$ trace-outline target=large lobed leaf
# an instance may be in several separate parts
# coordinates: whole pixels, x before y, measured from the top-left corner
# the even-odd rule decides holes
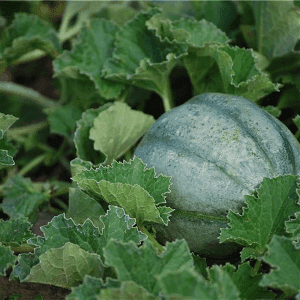
[[[90,28],[82,27],[77,39],[75,40],[71,51],[66,51],[53,62],[54,68],[55,76],[61,77],[80,78],[80,74],[85,75],[92,81],[102,97],[108,99],[116,97],[124,87],[122,84],[113,82],[110,81],[101,77],[101,71],[106,60],[111,57],[114,46],[116,32],[120,29],[111,22],[103,19],[102,20],[94,19],[91,23]]]
[[[80,120],[81,115],[81,111],[78,109],[74,107],[68,105],[64,105],[66,106],[59,107],[52,111],[48,118],[48,120],[50,124],[50,131],[51,133],[55,133],[66,137],[71,139],[73,136],[74,132],[76,128],[76,121]]]
[[[260,283],[262,286],[266,286],[282,289],[288,295],[293,296],[300,292],[300,250],[295,248],[291,240],[285,237],[281,236],[274,235],[271,241],[267,246],[268,250],[268,254],[264,257],[264,261],[271,265],[273,268],[269,273],[264,275]]]
[[[18,217],[23,216],[28,217],[29,221],[34,222],[40,209],[46,206],[50,197],[50,191],[42,191],[38,188],[34,186],[29,178],[24,178],[18,175],[8,181],[5,185],[3,194],[4,198],[1,206],[4,212],[11,217]]]
[[[280,84],[273,84],[268,77],[257,68],[256,63],[256,56],[253,55],[253,51],[237,47],[232,47],[227,45],[229,40],[225,34],[213,24],[204,20],[198,21],[183,18],[172,22],[168,20],[164,20],[158,15],[154,15],[147,23],[148,27],[156,30],[156,34],[162,39],[170,40],[173,43],[187,46],[182,53],[181,59],[188,72],[196,94],[207,92],[220,92],[230,94],[235,94],[253,100],[257,100],[273,91],[278,91]]]
[[[3,221],[5,220],[0,220],[0,240],[3,245],[8,246],[19,246],[24,243],[25,244],[27,239],[28,239],[34,236],[32,232],[30,230],[32,226],[32,225],[28,220],[26,217],[20,217],[18,218],[10,218],[9,220]]]
[[[26,242],[36,247],[34,253],[22,254],[18,258],[19,263],[14,268],[10,278],[18,278],[22,281],[28,281],[46,283],[50,283],[55,285],[69,288],[73,285],[77,285],[83,279],[84,275],[89,274],[98,277],[102,276],[104,268],[104,261],[103,250],[111,239],[124,242],[130,241],[137,244],[146,239],[146,236],[134,227],[136,221],[125,214],[123,209],[118,207],[110,206],[106,215],[100,217],[101,228],[95,227],[93,223],[88,219],[81,225],[76,225],[72,219],[66,219],[64,214],[54,217],[47,225],[40,227],[45,237],[33,237]],[[59,276],[55,279],[56,269],[59,269]],[[96,264],[96,269],[92,266]],[[57,280],[60,276],[61,280]]]
[[[77,285],[82,282],[83,278],[86,274],[97,277],[101,277],[103,275],[104,267],[99,255],[92,253],[88,253],[79,246],[68,241],[65,245],[59,248],[51,248],[46,252],[39,256],[39,263],[31,268],[30,272],[24,281],[27,282],[35,282],[49,284],[66,288],[70,288]]]
[[[105,215],[105,211],[99,203],[88,195],[78,188],[69,188],[69,205],[68,210],[66,213],[66,218],[72,218],[75,224],[83,224],[88,217],[93,223],[96,227],[101,228],[101,220],[98,216]]]
[[[258,39],[257,40],[257,48],[259,52],[270,59],[276,57],[284,55],[292,51],[299,39],[300,35],[299,15],[295,8],[295,4],[294,1],[252,1],[251,3],[255,20],[255,27]]]
[[[83,170],[71,178],[79,184],[79,187],[96,199],[103,199],[110,204],[119,206],[123,208],[127,214],[136,219],[139,226],[146,222],[155,222],[167,225],[172,209],[161,205],[166,204],[165,193],[169,192],[170,182],[170,177],[161,175],[155,176],[154,168],[147,169],[145,164],[135,156],[130,162],[119,163],[115,161],[108,167],[100,167],[96,169]]]
[[[9,64],[21,59],[25,55],[34,50],[42,51],[47,54],[51,55],[52,57],[56,57],[62,52],[62,48],[58,38],[57,33],[51,24],[41,19],[35,15],[31,15],[23,13],[16,13],[13,21],[8,28],[8,35],[2,47],[3,53],[1,53],[4,59],[6,59]]]
[[[243,208],[243,216],[231,211],[228,215],[230,222],[230,228],[225,228],[221,229],[220,242],[233,241],[245,246],[241,254],[243,260],[249,257],[259,258],[265,253],[267,244],[270,242],[274,234],[281,235],[285,235],[285,223],[292,215],[300,210],[300,207],[298,203],[299,197],[297,190],[298,185],[297,176],[291,175],[286,175],[271,179],[265,178],[256,193],[245,197],[245,201],[248,207]]]
[[[166,250],[162,255],[158,256],[151,243],[147,240],[144,245],[138,248],[131,242],[127,244],[113,240],[111,240],[108,244],[104,251],[104,254],[106,263],[115,267],[119,281],[133,281],[145,288],[149,292],[157,296],[160,290],[156,276],[159,275],[165,274],[183,269],[191,269],[193,265],[193,260],[185,240],[177,241],[171,244],[167,242]]]

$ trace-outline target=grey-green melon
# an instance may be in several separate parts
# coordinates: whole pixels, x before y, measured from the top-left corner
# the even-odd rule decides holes
[[[237,245],[233,243],[219,243],[220,228],[228,226],[227,214],[230,210],[241,213],[244,205],[244,195],[249,194],[257,188],[265,177],[272,178],[280,175],[291,174],[299,174],[300,166],[300,145],[288,128],[277,119],[254,103],[242,97],[218,93],[206,93],[196,96],[187,102],[162,115],[153,125],[144,137],[134,153],[149,167],[154,167],[157,174],[161,173],[172,177],[171,191],[166,197],[167,205],[175,209],[168,226],[162,226],[158,228],[167,240],[173,240],[177,238],[184,238],[193,252],[212,257],[225,257],[237,250]]]

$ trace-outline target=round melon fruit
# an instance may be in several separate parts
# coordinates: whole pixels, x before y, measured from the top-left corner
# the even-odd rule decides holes
[[[241,209],[244,205],[244,195],[249,194],[257,188],[265,177],[271,178],[286,174],[299,174],[300,168],[300,145],[288,128],[277,119],[252,102],[242,97],[218,93],[203,93],[162,115],[154,124],[144,137],[135,151],[135,155],[143,160],[147,167],[154,167],[157,174],[161,173],[172,177],[171,191],[166,197],[167,205],[175,209],[173,213],[168,226],[159,226],[158,229],[166,240],[173,240],[177,238],[184,238],[188,243],[192,251],[206,256],[222,258],[229,255],[237,249],[237,245],[233,243],[219,243],[220,228],[228,226],[227,214],[230,210],[241,213]]]

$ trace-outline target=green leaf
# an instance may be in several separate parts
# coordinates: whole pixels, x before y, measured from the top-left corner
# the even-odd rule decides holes
[[[258,52],[257,52],[253,50],[253,54],[256,60],[256,61],[255,65],[257,69],[264,70],[270,65],[270,61],[263,55]]]
[[[59,248],[50,249],[39,257],[40,262],[32,268],[29,275],[23,280],[26,282],[35,282],[49,284],[65,288],[70,288],[73,286],[77,286],[83,279],[86,274],[97,277],[102,277],[104,268],[99,255],[93,253],[89,253],[85,251],[77,245],[68,242],[63,247]]]
[[[39,263],[39,256],[41,252],[39,248],[35,248],[33,253],[25,253],[19,254],[18,259],[18,264],[14,267],[12,272],[10,275],[10,280],[19,279],[22,283],[27,276],[30,272],[31,268]]]
[[[281,115],[281,110],[276,107],[269,105],[263,108],[263,109],[272,115],[277,118]]]
[[[273,267],[270,273],[264,275],[260,283],[262,286],[266,286],[285,291],[288,295],[293,296],[300,291],[300,250],[295,248],[292,241],[286,237],[274,235],[271,241],[267,247],[268,251],[267,255],[262,259]]]
[[[218,299],[239,299],[240,294],[232,279],[227,272],[224,271],[221,266],[215,265],[209,269],[209,276],[213,286],[215,287],[218,292]]]
[[[280,84],[273,84],[268,77],[255,67],[255,57],[251,49],[244,49],[237,47],[223,46],[211,44],[207,44],[202,47],[189,47],[188,51],[188,55],[182,58],[185,66],[188,72],[195,90],[195,94],[207,92],[218,92],[237,95],[255,101],[265,96],[274,91],[279,91]]]
[[[76,121],[80,119],[81,115],[81,111],[74,107],[69,106],[65,106],[59,107],[54,110],[49,116],[48,119],[50,123],[50,132],[62,135],[68,138],[72,138],[72,136],[75,130],[76,126]]]
[[[265,69],[270,73],[274,82],[281,82],[285,84],[286,89],[282,92],[280,101],[278,104],[278,108],[290,107],[293,105],[299,105],[298,96],[296,92],[292,90],[291,92],[288,90],[294,89],[299,90],[300,86],[300,76],[299,72],[300,58],[300,51],[293,51],[285,55],[278,57],[272,59],[269,66]],[[291,84],[295,86],[289,86],[288,84]]]
[[[234,266],[228,263],[221,268],[228,273],[236,287],[239,291],[240,297],[242,299],[274,299],[276,295],[270,291],[265,288],[260,287],[259,284],[264,274],[257,274],[253,276],[252,274],[253,270],[248,262],[239,265],[237,271]]]
[[[160,255],[157,254],[150,241],[146,240],[143,246],[137,249],[136,245],[131,242],[126,244],[112,239],[105,248],[104,251],[105,260],[108,265],[115,267],[119,281],[132,281],[145,288],[150,293],[158,296],[160,289],[156,276],[183,269],[192,269],[193,265],[193,260],[186,243],[184,240],[178,240],[173,243],[166,243],[166,251]]]
[[[189,1],[178,1],[174,2],[174,5],[170,5],[170,1],[156,1],[151,3],[142,2],[143,8],[144,9],[146,8],[144,7],[154,6],[153,3],[155,3],[155,7],[156,6],[163,10],[162,11],[161,15],[166,19],[173,20],[188,16],[194,17],[195,13],[193,7],[193,3]]]
[[[95,85],[95,87],[99,92],[101,96],[107,99],[115,98],[121,91],[124,87],[122,84],[116,83],[101,77],[101,72],[105,61],[112,56],[112,51],[113,53],[116,32],[119,30],[117,26],[107,20],[101,19],[103,20],[93,19],[89,28],[83,26],[77,39],[75,40],[71,51],[66,51],[53,62],[55,76],[71,78],[79,78],[80,74],[86,75]]]
[[[40,209],[44,206],[46,206],[50,197],[49,191],[40,191],[38,188],[34,187],[30,179],[17,175],[8,181],[5,185],[3,195],[4,199],[1,205],[4,212],[12,218],[21,216],[28,217],[30,222],[34,222]]]
[[[19,246],[24,243],[26,243],[26,240],[34,236],[32,232],[30,230],[32,226],[32,225],[25,217],[21,217],[16,219],[12,218],[6,221],[2,220],[0,220],[0,241],[3,245],[8,246]]]
[[[297,116],[293,119],[293,121],[296,125],[298,130],[300,130],[300,116],[299,115],[295,115]]]
[[[130,300],[134,299],[145,300],[155,300],[158,298],[153,295],[149,293],[146,289],[132,281],[124,281],[126,282],[122,282],[120,287],[118,288],[113,288],[105,289],[101,291],[101,295],[99,299],[108,300],[114,299],[115,300]]]
[[[8,151],[6,150],[0,150],[0,169],[4,167],[11,166],[13,166],[15,164],[13,159],[9,154],[8,156]]]
[[[219,29],[213,24],[204,19],[199,21],[189,18],[182,18],[178,20],[171,22],[168,20],[163,20],[160,15],[155,15],[146,23],[149,29],[155,29],[157,35],[161,37],[162,40],[166,38],[171,41],[175,41],[179,43],[184,43],[188,45],[193,46],[202,47],[206,43],[216,43],[225,44],[231,41],[227,38],[226,34]]]
[[[88,218],[83,225],[76,225],[72,219],[66,219],[64,214],[56,216],[46,225],[40,228],[44,235],[44,237],[40,237],[40,236],[28,239],[28,243],[36,247],[34,253],[22,254],[19,257],[19,263],[14,269],[10,278],[18,278],[22,281],[26,278],[32,268],[40,262],[39,257],[48,251],[55,249],[62,249],[61,247],[69,243],[76,245],[88,253],[97,255],[100,261],[103,261],[103,249],[109,241],[111,239],[119,240],[124,242],[129,241],[139,244],[147,237],[144,234],[138,231],[135,226],[135,221],[127,216],[122,208],[110,206],[106,215],[100,217],[100,228],[95,227],[93,223]],[[82,258],[84,261],[84,256]]]
[[[16,146],[15,143],[13,143],[11,142],[12,138],[8,135],[4,135],[2,139],[0,139],[0,149],[5,150],[7,150],[7,153],[11,156],[15,156],[19,149],[20,148]]]
[[[251,3],[253,10],[255,20],[256,32],[258,37],[257,44],[258,52],[264,55],[269,59],[287,54],[293,50],[300,36],[299,16],[295,9],[294,1],[252,1]]]
[[[115,206],[110,205],[106,215],[100,217],[102,225],[100,245],[101,251],[100,253],[103,257],[103,249],[108,243],[112,239],[123,242],[127,242],[131,241],[138,245],[143,241],[147,240],[147,236],[138,230],[134,225],[136,224],[135,220],[126,215],[123,209]]]
[[[72,218],[75,224],[83,224],[88,217],[96,227],[101,228],[101,222],[99,218],[100,215],[106,215],[104,210],[99,203],[78,188],[69,188],[69,206],[66,215],[67,218]]]
[[[1,142],[3,143],[7,142],[7,140],[3,141],[3,136],[4,134],[18,118],[15,117],[11,115],[7,115],[2,113],[0,113],[0,139],[2,139]],[[9,166],[11,166],[15,164],[12,157],[9,155],[8,154],[8,150],[6,150],[0,149],[0,169]],[[7,144],[7,146],[11,147],[11,146]]]
[[[0,275],[2,276],[6,276],[6,271],[9,267],[14,266],[15,262],[16,262],[17,258],[14,254],[13,251],[11,251],[9,247],[6,247],[0,244]]]
[[[100,278],[96,278],[89,275],[86,275],[83,280],[83,283],[78,287],[74,287],[73,286],[72,291],[68,296],[67,294],[66,300],[90,300],[99,299],[101,293],[104,289],[111,288],[116,288],[120,286],[120,282],[110,278],[107,278],[105,283],[102,282],[104,281]]]
[[[210,300],[217,299],[217,292],[211,287],[207,281],[206,281],[194,271],[189,269],[185,269],[166,273],[157,276],[160,288],[161,288],[163,295],[165,295],[171,300],[176,299],[180,300],[191,299],[205,299]]]
[[[79,158],[74,158],[76,159],[71,160],[70,164],[71,168],[71,172],[72,176],[74,176],[78,173],[85,169],[91,169],[91,168],[96,166],[89,161],[85,161]]]
[[[103,111],[110,107],[113,103],[108,103],[96,109],[90,109],[84,112],[81,118],[77,123],[77,128],[74,135],[74,141],[76,149],[76,153],[77,157],[83,160],[91,162],[95,164],[99,164],[105,160],[105,155],[98,151],[94,150],[93,142],[89,137],[90,133],[90,129],[94,126],[94,121],[97,116]]]
[[[237,11],[235,3],[231,1],[211,1],[208,0],[204,1],[194,1],[190,3],[194,8],[196,16],[198,20],[205,18],[206,20],[211,22],[215,24],[219,28],[223,31],[229,31],[232,27],[232,23],[236,20],[237,16]]]
[[[156,36],[154,30],[148,30],[146,23],[152,16],[160,12],[159,8],[153,8],[146,12],[139,12],[134,19],[125,24],[121,30],[116,35],[116,48],[111,59],[106,60],[103,69],[103,74],[106,78],[133,85],[156,92],[163,98],[165,109],[168,110],[172,107],[172,97],[170,89],[169,76],[173,68],[179,61],[179,56],[185,52],[186,46],[172,43],[166,40],[162,41],[160,37]]]
[[[83,112],[92,107],[98,107],[107,103],[107,100],[101,96],[100,92],[96,89],[93,81],[85,75],[79,74],[77,78],[68,77],[64,77],[60,76],[59,80],[62,82],[62,86],[64,87],[63,91],[61,95],[60,101],[64,103],[68,103],[69,105],[78,109]]]
[[[257,49],[257,45],[256,47],[257,41],[257,33],[254,25],[244,24],[243,24],[240,26],[240,30],[243,35],[243,37],[245,40],[248,47],[248,48]],[[252,14],[253,17],[253,14],[251,6],[249,5],[252,5],[248,2],[247,4],[243,3],[243,4],[248,5],[248,11],[243,13],[244,17],[244,18],[250,15],[250,19]],[[266,64],[267,66],[269,62],[267,58],[262,54],[256,51],[255,50],[256,54],[262,55],[260,56],[264,58],[266,58],[263,60],[267,63]],[[248,20],[252,23],[254,23],[254,20]],[[266,59],[268,61],[265,61],[265,60]]]
[[[100,151],[106,155],[105,165],[110,164],[114,159],[116,160],[126,153],[149,129],[155,121],[153,117],[142,112],[132,110],[126,103],[115,102],[114,105],[103,111],[94,119],[94,125],[90,130],[90,139],[94,140],[94,149]]]
[[[76,225],[72,219],[66,219],[64,214],[55,217],[46,225],[40,228],[45,237],[32,238],[27,241],[33,245],[40,246],[43,253],[52,248],[58,248],[64,245],[68,242],[78,245],[87,252],[99,254],[103,259],[103,249],[111,238],[125,242],[130,240],[138,244],[142,241],[146,239],[145,235],[138,231],[136,227],[132,227],[135,225],[135,220],[130,218],[125,214],[123,209],[118,207],[110,206],[106,215],[100,217],[100,228],[97,228],[88,218],[83,225]]]
[[[285,222],[286,227],[286,231],[291,234],[295,242],[294,244],[299,250],[300,246],[300,211],[299,211],[295,213],[295,218]]]
[[[146,12],[140,12],[119,31],[116,36],[116,48],[113,54],[113,59],[109,59],[105,64],[107,76],[114,73],[122,75],[124,74],[134,74],[136,69],[140,66],[140,62],[148,58],[152,63],[156,63],[164,61],[169,49],[170,48],[166,47],[167,43],[161,43],[160,39],[152,32],[147,30],[146,22],[154,15],[161,11],[157,8],[153,8]],[[113,69],[108,68],[108,66],[113,67]]]
[[[128,21],[134,17],[136,13],[136,10],[127,2],[118,2],[120,3],[113,1],[105,1],[105,7],[103,7],[102,11],[97,14],[98,19],[99,18],[104,18],[109,20],[117,24],[122,26]]]
[[[63,41],[69,39],[78,33],[80,30],[88,21],[93,15],[97,14],[106,6],[109,1],[94,1],[88,2],[74,1],[70,1],[65,4],[65,8],[64,12],[62,16],[62,23],[60,27],[59,38]],[[75,17],[76,19],[75,25],[73,21]]]
[[[214,24],[210,23],[205,20],[197,21],[190,19],[183,19],[171,22],[168,20],[162,20],[160,15],[154,15],[147,23],[148,27],[156,30],[157,35],[163,39],[167,39],[176,44],[185,44],[189,46],[187,50],[182,52],[182,59],[191,79],[196,94],[207,92],[219,92],[240,95],[252,100],[256,100],[278,89],[279,85],[273,84],[256,66],[256,56],[252,50],[248,50],[235,47],[225,46],[229,41],[225,34],[217,28]]]
[[[40,50],[53,57],[57,57],[62,51],[62,49],[56,32],[49,23],[45,21],[40,19],[37,15],[31,15],[23,13],[15,13],[15,18],[8,28],[9,39],[7,40],[3,54],[3,57],[7,60],[9,64],[13,63],[18,60],[22,62],[21,58],[25,55],[34,50]]]
[[[256,193],[252,195],[245,196],[245,201],[248,206],[243,208],[243,216],[230,211],[228,215],[230,222],[230,228],[225,228],[221,229],[220,242],[233,241],[245,246],[241,254],[243,260],[250,256],[258,258],[266,252],[266,246],[270,241],[274,234],[281,235],[285,235],[285,230],[284,225],[291,215],[299,211],[300,206],[297,203],[299,199],[297,191],[298,184],[296,176],[290,175],[286,175],[270,179],[265,177]]]
[[[0,139],[2,139],[4,134],[13,124],[14,123],[19,119],[11,115],[7,115],[2,113],[0,113]]]
[[[210,270],[211,282],[205,280],[191,269],[182,269],[178,271],[165,273],[158,276],[159,281],[163,294],[168,296],[168,299],[196,299],[221,299],[239,299],[239,293],[232,280],[228,274],[219,266],[213,266]]]
[[[99,229],[94,226],[92,222],[88,218],[83,225],[76,225],[72,219],[66,219],[64,214],[61,214],[52,218],[52,220],[46,225],[40,227],[40,228],[44,235],[44,237],[39,236],[28,240],[29,244],[40,247],[41,253],[45,253],[47,251],[52,248],[58,248],[64,245],[69,242],[76,244],[86,251],[91,252],[97,253],[99,249],[99,242],[100,234]]]
[[[298,114],[300,111],[300,104],[298,100],[299,99],[298,90],[300,89],[295,85],[289,88],[288,87],[283,91],[282,92],[278,102],[276,106],[279,110],[281,110],[285,108],[294,108]],[[300,80],[299,82],[299,86],[300,88]]]
[[[208,273],[207,269],[206,258],[204,258],[199,256],[194,253],[192,253],[192,254],[194,261],[195,270],[200,274],[206,279],[208,279]]]
[[[119,163],[115,161],[108,167],[100,167],[96,169],[84,170],[72,177],[73,180],[77,182],[80,188],[96,199],[103,199],[112,205],[116,205],[122,207],[128,215],[136,219],[139,226],[146,222],[155,222],[167,225],[168,220],[173,209],[167,207],[159,208],[158,206],[166,203],[165,197],[165,193],[169,192],[170,182],[170,177],[161,175],[155,177],[154,168],[146,169],[146,165],[135,156],[130,162]]]

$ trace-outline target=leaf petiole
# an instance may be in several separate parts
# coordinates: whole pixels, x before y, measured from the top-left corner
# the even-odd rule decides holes
[[[11,250],[18,253],[25,253],[32,252],[34,251],[34,247],[28,244],[22,244],[21,246],[11,247]]]
[[[27,102],[25,99],[31,100],[31,101],[40,106],[50,108],[58,107],[59,105],[54,101],[50,99],[45,97],[38,92],[30,88],[28,88],[18,84],[10,82],[0,82],[0,91],[3,92],[19,96],[21,101],[23,97],[27,104]]]
[[[251,275],[253,278],[256,274],[257,275],[259,269],[261,265],[261,260],[256,260],[254,267],[252,270]]]
[[[48,126],[48,122],[47,121],[43,121],[43,122],[36,123],[25,126],[20,127],[16,127],[9,129],[9,134],[11,135],[28,134],[33,132],[38,131]]]
[[[143,226],[138,226],[140,230],[141,231],[148,236],[148,238],[152,243],[154,247],[158,249],[161,253],[165,251],[165,246],[164,248],[161,244],[160,245],[157,241],[147,229]]]
[[[174,106],[173,100],[172,93],[170,86],[170,84],[169,79],[164,86],[164,91],[159,95],[162,97],[164,109],[165,111],[166,112],[172,109]]]
[[[19,171],[18,174],[23,176],[34,168],[38,166],[40,164],[47,158],[48,154],[42,154],[36,157],[36,158],[32,160]]]

